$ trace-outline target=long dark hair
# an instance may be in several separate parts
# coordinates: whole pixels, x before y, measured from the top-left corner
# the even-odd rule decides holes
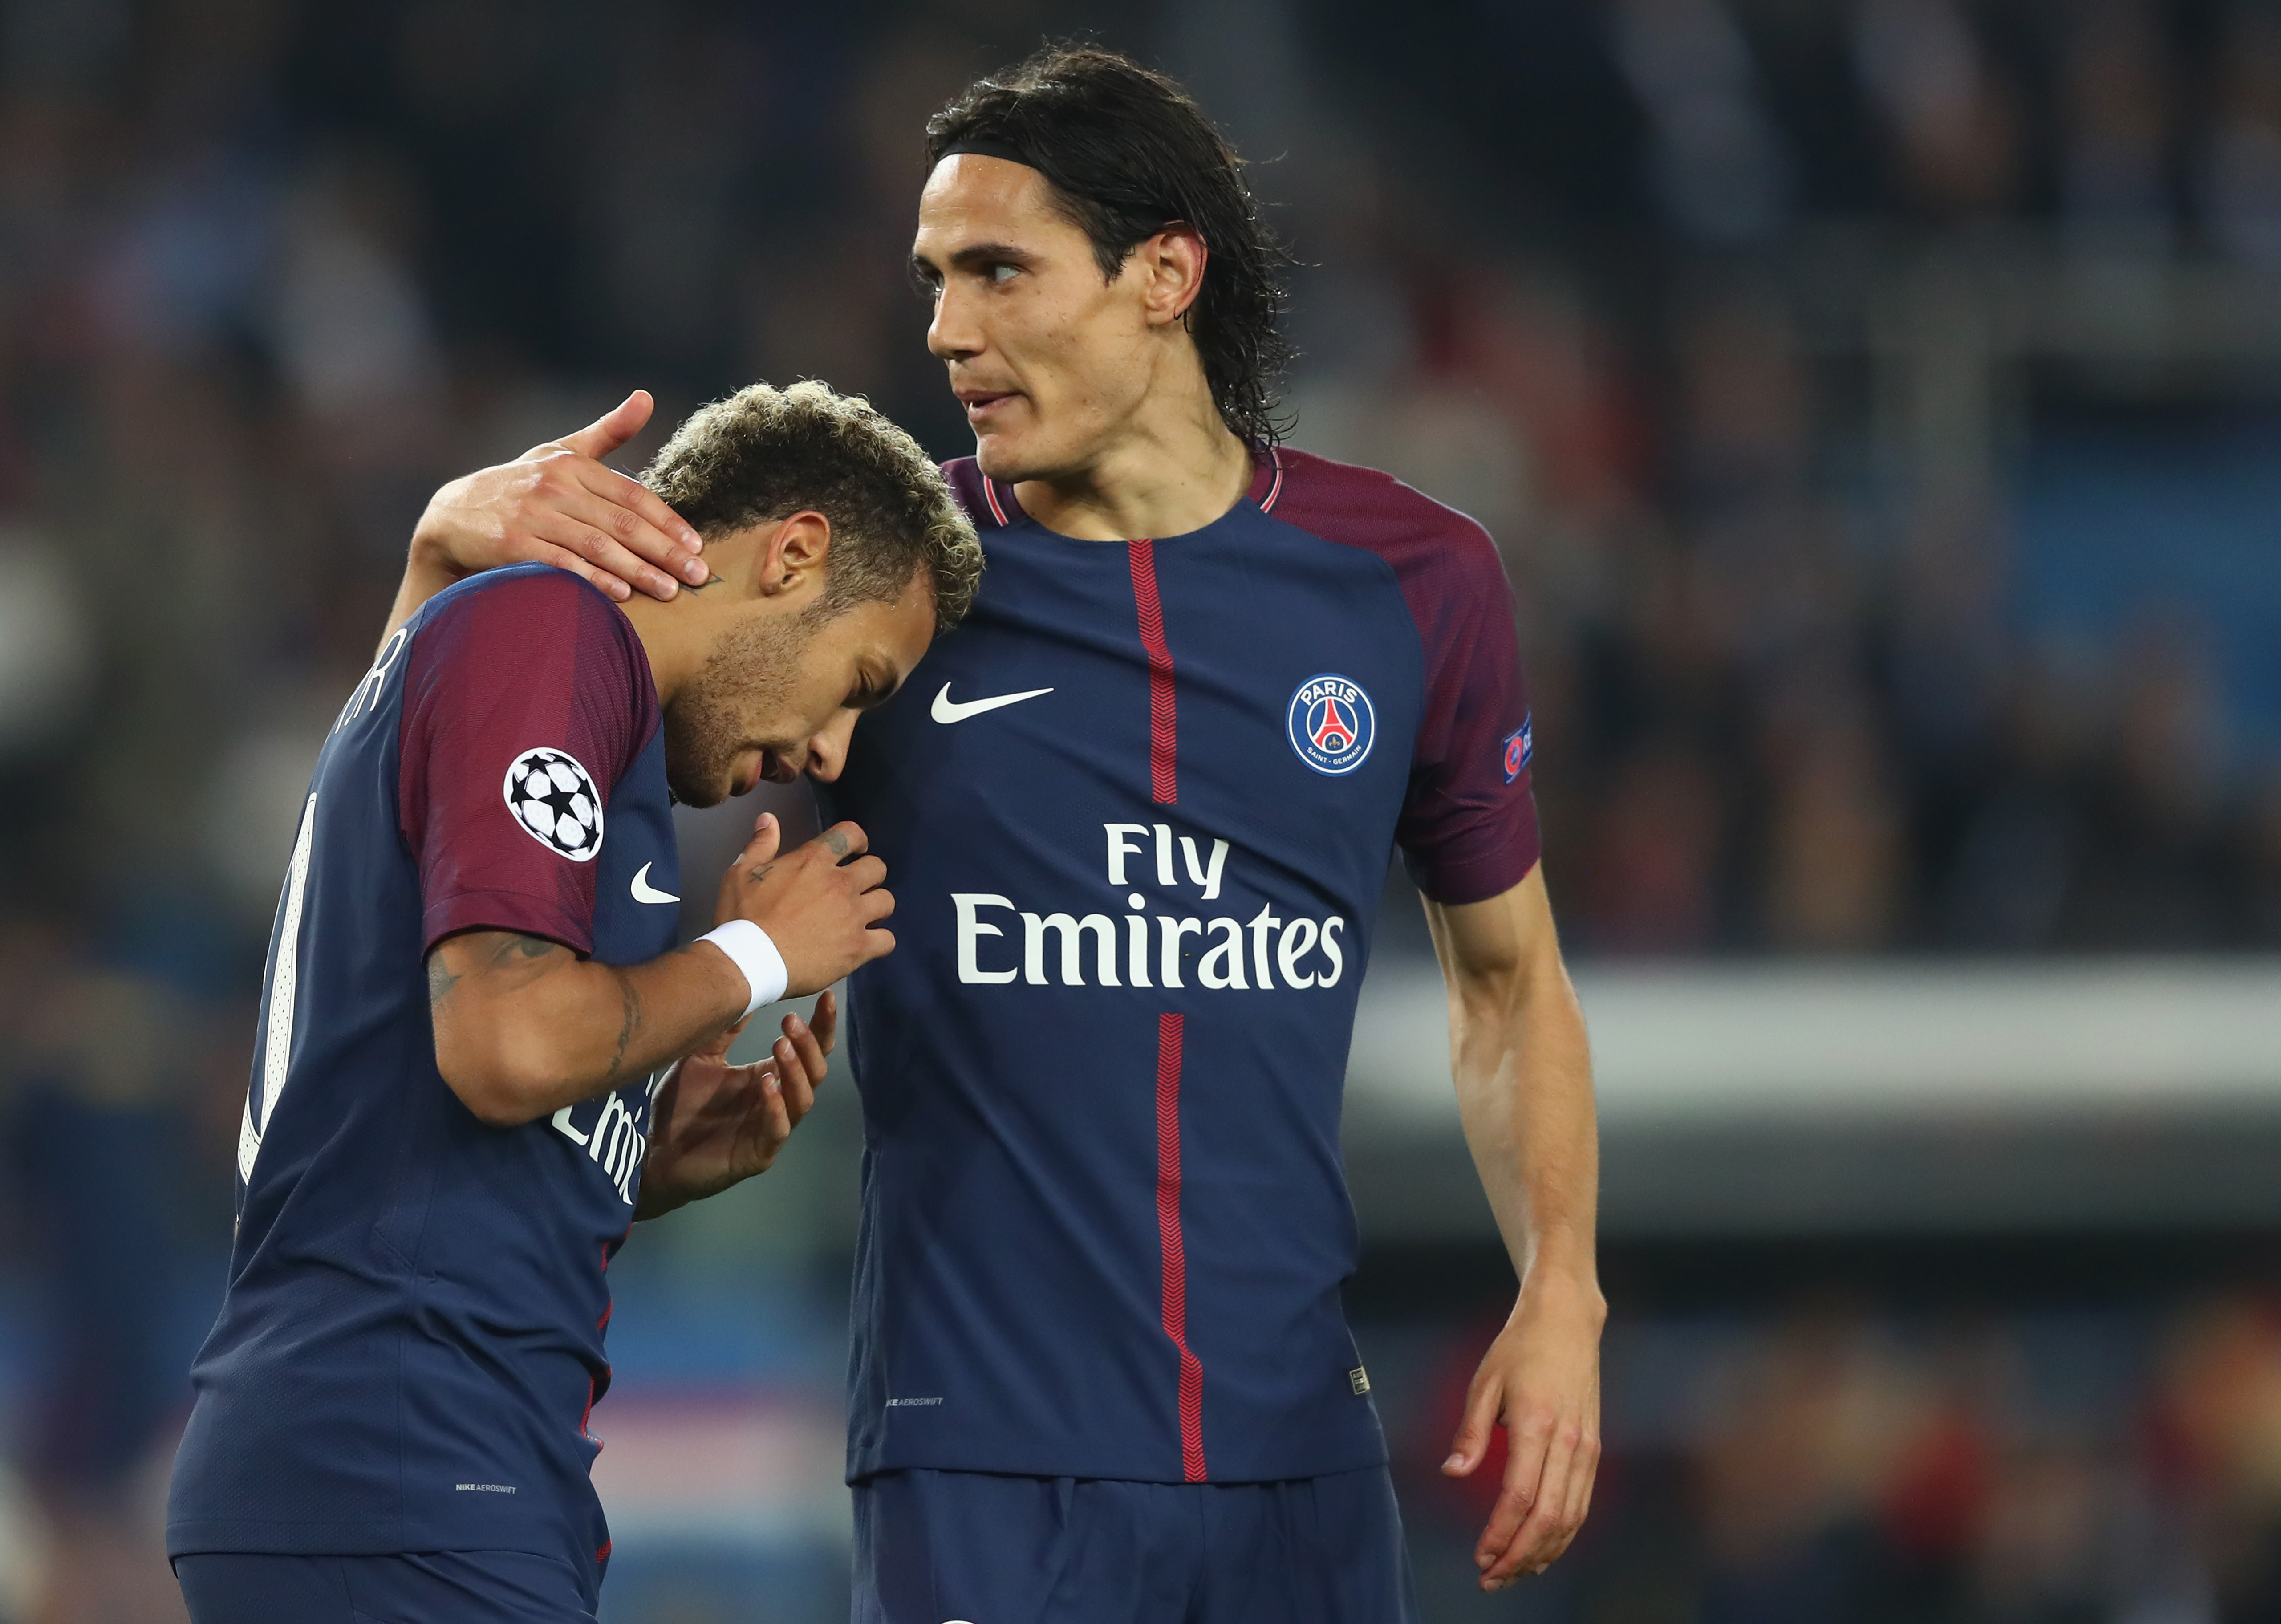
[[[973,85],[928,121],[926,151],[930,169],[952,148],[978,142],[1004,149],[1046,176],[1063,213],[1088,236],[1103,277],[1114,281],[1133,248],[1176,220],[1195,228],[1210,252],[1202,287],[1187,316],[1218,412],[1230,430],[1256,446],[1279,444],[1286,427],[1276,414],[1277,385],[1293,349],[1279,328],[1287,297],[1277,276],[1291,258],[1267,226],[1241,171],[1242,161],[1178,83],[1120,55],[1091,47],[1055,45]]]

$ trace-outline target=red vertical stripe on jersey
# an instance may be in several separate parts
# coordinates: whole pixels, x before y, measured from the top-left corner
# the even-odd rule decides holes
[[[1186,1343],[1185,1252],[1180,1215],[1181,1174],[1179,1104],[1182,1063],[1183,1017],[1175,1013],[1160,1014],[1156,1098],[1158,1148],[1157,1205],[1162,1258],[1162,1317],[1164,1330],[1179,1353],[1179,1407],[1185,1480],[1192,1482],[1206,1481],[1207,1473],[1201,1427],[1202,1367]]]
[[[1165,639],[1153,558],[1153,541],[1144,538],[1127,543],[1140,637],[1148,658],[1150,712],[1150,762],[1152,798],[1158,804],[1173,804],[1177,799],[1177,748],[1176,696],[1173,665]]]

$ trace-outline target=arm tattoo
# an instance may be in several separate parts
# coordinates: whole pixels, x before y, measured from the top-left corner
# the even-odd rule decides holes
[[[524,960],[537,960],[562,950],[560,944],[549,939],[519,932],[500,932],[502,939],[493,948],[490,963],[495,967],[506,964],[512,954]]]
[[[611,972],[620,990],[622,1001],[622,1024],[615,1048],[604,1079],[606,1086],[615,1083],[621,1073],[629,1047],[642,1026],[642,1013],[639,996],[632,979],[623,970],[612,966]]]
[[[431,1011],[461,982],[471,976],[521,967],[526,973],[520,978],[523,985],[553,967],[542,962],[565,951],[560,944],[543,937],[509,932],[478,932],[454,938],[440,945],[427,956],[426,966]],[[463,953],[458,971],[452,968],[446,959]]]
[[[751,883],[757,884],[764,881],[777,865],[773,860],[758,865],[747,872],[746,878]]]

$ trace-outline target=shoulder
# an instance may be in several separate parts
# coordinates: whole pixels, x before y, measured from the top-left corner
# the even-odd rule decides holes
[[[406,696],[418,708],[455,692],[486,695],[484,703],[498,703],[507,692],[521,692],[529,703],[551,692],[577,702],[646,717],[655,706],[646,657],[630,622],[603,592],[576,575],[540,564],[494,570],[460,583],[431,600],[415,619],[406,665]]]
[[[1480,522],[1382,471],[1283,447],[1273,455],[1273,481],[1261,506],[1271,516],[1323,540],[1370,552],[1386,560],[1415,611],[1453,609],[1492,593],[1493,602],[1509,591],[1495,543]]]
[[[622,619],[607,596],[576,574],[544,564],[529,563],[491,570],[464,579],[434,597],[420,612],[422,623],[478,621],[504,627],[521,623],[568,624],[584,619],[598,609],[610,610],[613,618]]]
[[[455,584],[425,605],[415,623],[415,652],[424,647],[431,658],[447,650],[462,654],[514,650],[536,655],[553,653],[583,664],[599,655],[606,661],[630,657],[638,642],[630,623],[605,594],[578,576],[547,565],[530,564],[487,572]]]

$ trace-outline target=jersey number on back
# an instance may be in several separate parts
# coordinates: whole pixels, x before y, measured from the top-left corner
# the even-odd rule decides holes
[[[291,1052],[302,917],[312,853],[317,796],[309,795],[298,829],[281,905],[277,945],[267,990],[266,1035],[260,1072],[249,1091],[238,1148],[240,1179],[249,1181],[263,1136],[286,1080]]]

